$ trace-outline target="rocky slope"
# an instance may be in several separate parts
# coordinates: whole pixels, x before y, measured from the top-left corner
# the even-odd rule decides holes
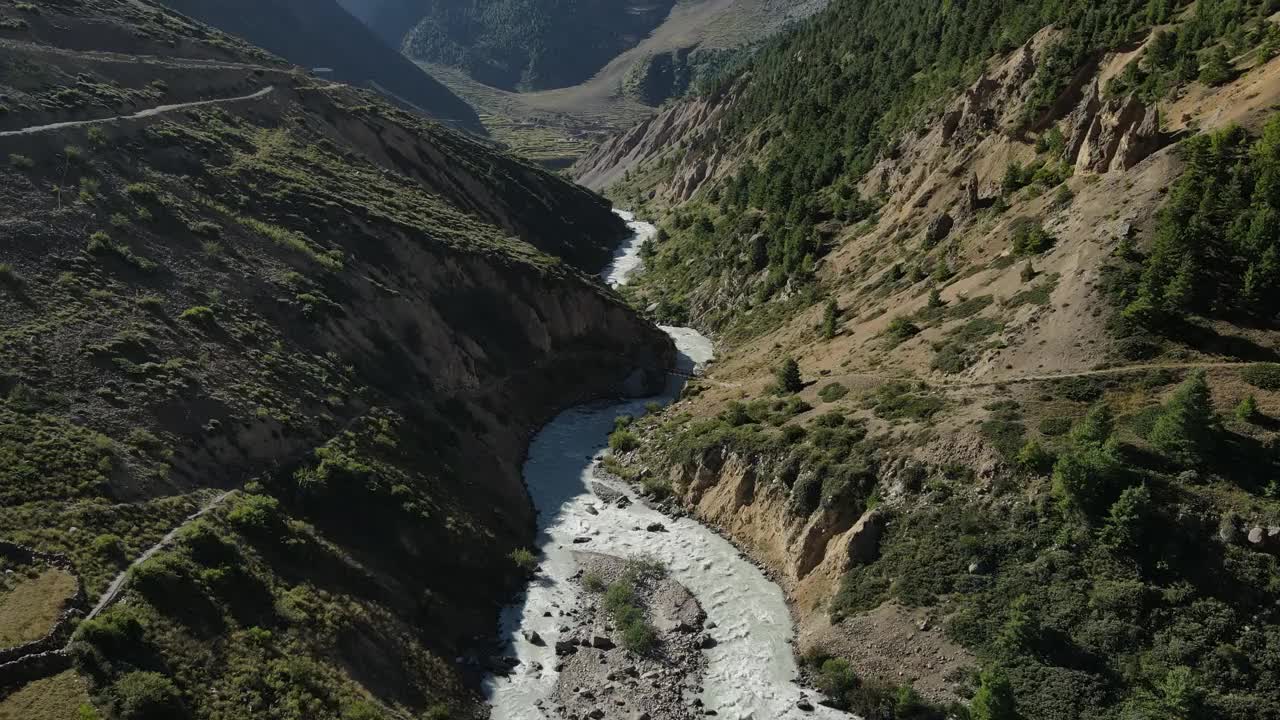
[[[321,76],[382,92],[394,102],[461,129],[483,134],[484,129],[474,109],[443,85],[384,43],[370,30],[333,0],[301,2],[294,0],[271,0],[267,2],[210,2],[206,0],[164,0],[168,7],[270,51],[307,69],[324,68]]]
[[[508,554],[532,542],[533,515],[519,475],[527,438],[564,406],[602,395],[657,388],[674,354],[669,339],[571,262],[593,269],[621,229],[608,204],[566,182],[388,105],[377,96],[299,74],[255,49],[147,3],[88,0],[50,5],[0,4],[3,103],[0,244],[0,488],[0,536],[42,552],[66,555],[83,579],[91,605],[129,563],[177,527],[173,542],[130,571],[116,603],[80,627],[70,653],[92,696],[73,673],[58,674],[43,718],[76,714],[76,694],[108,717],[471,718],[499,603],[522,577]],[[7,692],[31,677],[3,667],[0,682]],[[183,519],[227,489],[235,491],[197,520]]]
[[[1227,143],[1233,123],[1252,139],[1267,137],[1279,89],[1277,60],[1248,45],[1232,45],[1228,72],[1207,83],[1192,79],[1160,96],[1124,92],[1115,79],[1149,67],[1144,52],[1195,19],[1190,9],[1169,25],[1057,71],[1060,81],[1046,97],[1044,76],[1068,36],[1051,26],[993,57],[956,91],[915,111],[878,140],[884,148],[854,179],[788,195],[786,153],[809,151],[784,112],[744,127],[743,103],[760,102],[755,66],[714,95],[686,100],[606,142],[572,169],[575,178],[665,221],[631,300],[665,322],[688,322],[717,335],[725,348],[715,368],[662,418],[633,429],[646,447],[619,460],[633,480],[722,529],[786,587],[800,621],[800,651],[815,657],[815,679],[833,689],[845,682],[872,690],[861,696],[834,691],[863,713],[886,712],[871,697],[906,683],[934,702],[967,701],[997,673],[1008,679],[1023,717],[1269,717],[1280,711],[1275,686],[1264,679],[1274,663],[1277,618],[1261,598],[1279,577],[1270,529],[1280,524],[1280,509],[1265,479],[1224,457],[1188,466],[1169,459],[1154,428],[1205,371],[1219,441],[1246,454],[1275,442],[1271,418],[1280,400],[1253,361],[1275,362],[1276,321],[1212,312],[1154,336],[1126,333],[1113,296],[1122,259],[1143,256],[1168,231],[1168,199],[1195,168],[1192,148]],[[1099,401],[1115,416],[1104,423],[1122,482],[1095,468],[1090,479],[1150,495],[1136,516],[1146,548],[1117,542],[1118,505],[1084,513],[1072,504],[1063,457],[1075,459],[1087,409]],[[1254,629],[1191,650],[1187,645],[1209,607]],[[1236,682],[1202,664],[1229,645],[1252,647]],[[1177,712],[1153,685],[1193,675],[1196,697]],[[800,239],[809,255],[779,279],[779,250]],[[799,360],[800,385],[779,390],[786,357]],[[1136,593],[1112,607],[1102,597],[1115,582]],[[780,218],[776,195],[812,202]],[[1231,411],[1248,396],[1265,408],[1258,417]],[[1204,145],[1180,143],[1201,134]]]

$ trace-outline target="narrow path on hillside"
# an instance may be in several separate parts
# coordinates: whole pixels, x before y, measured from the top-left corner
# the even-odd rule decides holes
[[[182,530],[218,506],[236,491],[230,490],[220,494],[207,503],[200,509],[187,517],[156,543],[147,549],[114,578],[93,609],[87,614],[86,619],[94,618],[114,603],[126,586],[130,572],[137,566],[146,561],[173,542]]]
[[[935,383],[914,375],[865,372],[849,372],[822,377],[815,383],[822,384],[850,378],[864,378],[876,381],[915,381],[924,380],[933,389],[957,389],[1037,382],[1047,382],[1072,378],[1117,375],[1140,371],[1165,369],[1174,370],[1203,369],[1246,367],[1256,363],[1245,361],[1220,361],[1215,362],[1169,363],[1151,363],[1128,365],[1089,370],[1039,374],[988,380],[959,380]],[[666,369],[666,373],[728,388],[740,388],[742,384],[716,380],[700,375],[691,375]]]
[[[1245,367],[1255,363],[1241,361],[1222,362],[1178,363],[1157,363],[1126,365],[1092,370],[1030,375],[997,380],[963,381],[938,384],[934,387],[946,388],[951,387],[978,387],[1031,382],[1041,382],[1082,377],[1113,375],[1148,370],[1171,369],[1203,369]]]
[[[276,86],[272,85],[261,89],[254,93],[242,96],[158,106],[129,115],[114,116],[105,118],[55,123],[33,126],[17,130],[0,132],[0,138],[15,136],[22,136],[73,128],[112,123],[122,120],[142,119],[176,111],[199,107],[250,101],[260,99],[274,92]]]

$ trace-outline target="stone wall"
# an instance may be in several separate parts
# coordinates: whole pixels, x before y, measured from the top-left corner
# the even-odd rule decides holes
[[[52,628],[41,638],[18,646],[0,649],[0,692],[8,691],[32,681],[68,669],[72,663],[65,650],[78,621],[84,614],[88,598],[83,581],[70,559],[60,554],[49,553],[6,541],[0,541],[0,557],[25,565],[42,564],[58,568],[70,573],[77,579],[77,592],[68,599]]]

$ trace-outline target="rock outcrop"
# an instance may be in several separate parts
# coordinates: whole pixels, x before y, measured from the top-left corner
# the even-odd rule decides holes
[[[1065,120],[1067,145],[1064,160],[1074,165],[1077,171],[1102,173],[1114,170],[1127,170],[1162,147],[1165,141],[1160,131],[1157,109],[1145,105],[1135,97],[1119,98],[1103,101],[1096,78],[1081,102]]]
[[[720,176],[733,163],[726,152],[715,146],[719,128],[739,96],[742,86],[738,84],[711,96],[699,97],[676,103],[620,134],[602,143],[575,164],[570,171],[571,176],[585,187],[600,190],[620,181],[632,170],[673,154],[678,168],[672,179],[660,192],[667,201],[678,202],[690,198],[706,180]]]

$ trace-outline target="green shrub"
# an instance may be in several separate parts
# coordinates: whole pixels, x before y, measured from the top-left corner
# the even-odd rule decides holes
[[[638,448],[640,443],[636,435],[628,430],[622,429],[610,433],[608,442],[610,449],[616,453],[622,453],[629,452]]]
[[[1028,440],[1017,454],[1016,461],[1018,465],[1029,472],[1038,474],[1046,472],[1052,468],[1053,462],[1053,456],[1047,451],[1035,440]]]
[[[793,424],[787,424],[780,427],[781,437],[784,444],[789,445],[794,445],[804,439],[807,433],[803,427]]]
[[[132,567],[129,572],[133,584],[142,594],[150,599],[158,599],[175,600],[180,594],[188,578],[188,568],[186,563],[178,554],[166,552],[152,557]]]
[[[156,672],[137,671],[124,674],[112,686],[111,693],[115,703],[117,714],[121,720],[172,720],[185,716],[180,694],[177,688],[169,678]]]
[[[513,550],[508,556],[511,561],[522,571],[526,573],[533,572],[537,566],[537,559],[533,552],[525,548],[518,548]]]
[[[1007,461],[1018,461],[1020,451],[1024,448],[1025,436],[1025,426],[1020,422],[1001,419],[990,419],[983,422],[980,426],[980,432],[1002,456]]]
[[[0,263],[0,283],[11,288],[20,288],[22,284],[21,278],[11,264],[5,263]]]
[[[604,600],[604,606],[607,611],[612,614],[616,614],[620,612],[625,608],[632,605],[635,599],[635,594],[633,586],[627,582],[618,582],[609,586],[606,592]]]
[[[1048,250],[1055,244],[1055,239],[1047,233],[1041,224],[1032,218],[1022,218],[1014,223],[1013,234],[1013,254],[1018,255],[1039,254]]]
[[[1073,423],[1069,417],[1058,415],[1046,416],[1040,420],[1038,428],[1040,433],[1049,437],[1055,437],[1067,434],[1070,430]]]
[[[1075,377],[1056,380],[1051,384],[1057,396],[1077,402],[1091,402],[1101,397],[1103,393],[1103,389],[1097,379],[1089,377]]]
[[[203,306],[193,306],[183,311],[179,316],[180,319],[195,324],[200,324],[214,322],[215,314],[211,307]]]
[[[16,153],[9,155],[10,166],[19,170],[29,170],[33,168],[35,163],[30,157]]]
[[[906,317],[900,316],[891,320],[886,330],[886,335],[895,343],[904,341],[920,333],[920,328]]]
[[[904,382],[892,382],[879,387],[873,397],[873,411],[877,417],[888,420],[901,419],[929,420],[946,406],[944,400],[923,390],[914,392],[910,385]]]
[[[239,498],[227,515],[227,521],[243,532],[252,533],[264,533],[279,529],[283,524],[278,501],[274,498],[266,495],[256,494],[247,494]]]
[[[97,197],[101,187],[100,181],[94,178],[86,177],[81,177],[79,183],[79,198],[81,202],[88,203],[92,203]]]
[[[970,715],[971,720],[1020,720],[1014,704],[1013,691],[1008,679],[1002,671],[991,669],[983,672],[980,677],[980,685],[971,702]]]
[[[123,541],[118,535],[108,533],[96,536],[92,543],[92,550],[94,554],[108,559],[113,561],[123,559],[125,555],[125,547]]]
[[[1257,363],[1246,367],[1241,373],[1242,379],[1247,383],[1262,390],[1271,391],[1280,391],[1280,364],[1270,363]]]
[[[585,573],[583,577],[583,584],[584,588],[591,592],[596,593],[604,592],[607,588],[607,584],[601,576],[593,571]]]
[[[1059,186],[1054,195],[1052,206],[1056,209],[1062,209],[1070,205],[1074,199],[1075,195],[1068,185],[1063,184]]]
[[[99,253],[113,249],[113,242],[109,234],[104,231],[100,230],[91,234],[88,239],[87,248],[90,253]]]
[[[628,650],[639,655],[648,655],[654,650],[656,643],[656,634],[653,628],[645,621],[629,623],[623,630],[623,646]]]
[[[126,186],[125,192],[136,200],[153,202],[158,201],[160,196],[160,190],[152,183],[132,183]]]
[[[116,605],[108,609],[96,617],[84,621],[76,628],[75,639],[93,646],[108,656],[127,653],[142,640],[144,631],[137,608],[126,605]]]
[[[824,661],[820,668],[816,682],[818,689],[831,698],[844,704],[846,695],[856,689],[860,683],[849,662],[841,658],[832,658]]]

